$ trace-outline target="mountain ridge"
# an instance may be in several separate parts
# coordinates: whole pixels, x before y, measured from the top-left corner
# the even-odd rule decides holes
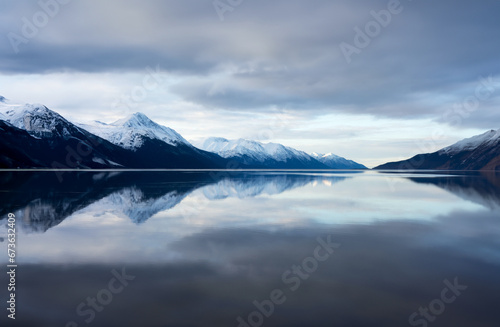
[[[332,153],[324,154],[313,152],[311,156],[322,163],[331,168],[338,169],[368,169],[367,167],[352,160],[349,160],[339,156]]]
[[[295,169],[360,169],[360,166],[365,167],[354,162],[345,160],[346,164],[343,166],[333,164],[329,162],[323,162],[305,152],[277,143],[263,143],[242,138],[234,140],[230,140],[220,137],[209,137],[197,143],[200,148],[217,154],[234,162],[254,168],[268,167],[278,169],[286,168]]]
[[[388,169],[403,170],[435,169],[438,170],[457,170],[500,171],[500,129],[496,130],[491,130],[485,133],[468,138],[432,153],[419,154],[409,159],[395,162],[391,162],[378,166],[372,169],[384,170]]]

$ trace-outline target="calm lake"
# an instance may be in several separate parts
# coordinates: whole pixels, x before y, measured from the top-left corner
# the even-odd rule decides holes
[[[500,321],[500,174],[441,172],[400,173],[368,171],[364,172],[62,172],[19,172],[0,172],[0,238],[2,273],[0,278],[1,326],[69,327],[82,326],[103,326],[107,327],[192,326],[309,326],[395,326],[497,326]],[[7,225],[9,212],[16,215],[16,320],[7,319],[8,284]]]

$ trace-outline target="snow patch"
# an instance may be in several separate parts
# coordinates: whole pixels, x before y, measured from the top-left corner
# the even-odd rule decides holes
[[[92,161],[103,165],[105,165],[106,164],[104,160],[100,158],[94,157],[93,156]]]

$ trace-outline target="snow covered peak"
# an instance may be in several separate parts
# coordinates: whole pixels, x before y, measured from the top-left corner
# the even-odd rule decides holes
[[[367,169],[367,167],[351,160],[346,159],[332,153],[324,154],[314,152],[310,155],[317,160],[330,168],[335,169]]]
[[[243,139],[233,140],[228,140],[224,138],[216,137],[211,137],[198,144],[203,150],[215,153],[225,158],[236,157],[247,157],[258,162],[262,163],[268,160],[274,160],[280,162],[286,162],[287,160],[292,158],[310,161],[312,158],[304,152],[296,150],[292,148],[284,146],[280,144],[272,143],[265,144],[255,141]]]
[[[156,123],[150,119],[143,113],[135,113],[123,119],[118,120],[111,124],[95,121],[89,124],[79,124],[79,126],[96,135],[107,140],[112,143],[127,149],[139,149],[144,143],[145,138],[160,140],[168,144],[173,145],[185,144],[191,147],[190,143],[174,130]]]
[[[454,144],[439,151],[439,152],[444,153],[450,155],[456,154],[463,151],[472,151],[483,145],[492,145],[496,142],[500,142],[500,129],[496,131],[495,130],[491,130],[483,134],[479,135],[469,138],[465,139]]]
[[[137,112],[117,121],[112,124],[118,126],[133,127],[156,127],[156,125],[158,125],[148,118],[145,114]]]
[[[224,138],[216,137],[210,137],[203,141],[200,146],[203,150],[220,154],[224,157],[230,157],[236,154],[247,155],[258,152],[264,153],[265,151],[261,143],[256,142],[242,139],[234,140],[229,140]]]
[[[72,124],[55,112],[40,104],[12,104],[4,99],[5,100],[0,102],[0,119],[6,121],[17,128],[25,130],[34,136],[39,137],[50,137],[56,135],[66,136],[70,135],[69,129]]]
[[[295,152],[295,150],[291,148],[287,148],[284,146],[280,144],[272,143],[263,144],[265,151],[273,156],[286,155],[287,151],[294,150]]]
[[[6,100],[6,98],[0,95],[0,102],[3,102],[3,104]]]
[[[339,159],[343,158],[332,153],[324,154],[314,152],[310,155],[316,159],[322,158],[327,159],[331,159],[329,158],[335,159]]]
[[[249,156],[254,159],[258,159],[261,157],[268,157],[263,153],[265,152],[262,146],[256,142],[248,141],[242,139],[236,140],[229,140],[224,138],[218,137],[210,137],[197,144],[200,149],[210,152],[218,154],[224,158],[228,158],[236,156]],[[260,159],[265,160],[261,158]]]
[[[200,143],[200,147],[203,148],[211,148],[215,150],[215,147],[218,146],[223,146],[227,145],[230,141],[227,139],[220,137],[211,137],[207,138]]]

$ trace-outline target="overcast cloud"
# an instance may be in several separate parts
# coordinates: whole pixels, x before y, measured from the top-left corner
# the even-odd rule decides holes
[[[123,0],[71,0],[12,1],[0,0],[0,95],[25,102],[42,102],[51,108],[75,119],[114,119],[131,112],[142,111],[152,118],[179,131],[188,139],[206,136],[255,137],[257,130],[273,129],[271,134],[260,141],[278,141],[306,151],[333,152],[372,165],[422,152],[417,143],[432,138],[437,129],[445,135],[432,141],[435,150],[461,138],[500,127],[500,26],[498,1],[416,0],[361,0],[355,1],[309,0],[243,0],[231,10],[217,13],[212,0],[145,1]],[[129,100],[150,69],[162,71],[158,83],[137,101]],[[286,115],[288,122],[278,129],[268,125],[278,115]],[[41,3],[52,4],[46,8],[53,17],[43,14]],[[376,23],[372,11],[380,14],[381,23]],[[368,36],[359,36],[355,28],[363,29]],[[318,119],[325,126],[317,127]]]

